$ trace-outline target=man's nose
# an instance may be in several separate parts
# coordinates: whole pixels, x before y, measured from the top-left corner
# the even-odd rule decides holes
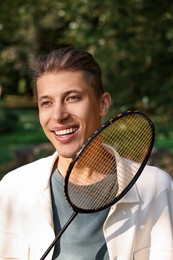
[[[52,117],[54,121],[59,122],[63,120],[68,118],[69,117],[69,113],[65,105],[63,104],[56,104],[54,108]]]

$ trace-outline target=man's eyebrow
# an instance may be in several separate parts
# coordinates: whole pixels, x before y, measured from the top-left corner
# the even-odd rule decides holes
[[[81,93],[84,91],[77,89],[72,89],[67,91],[66,90],[63,94],[64,96],[68,95],[72,93]],[[38,99],[39,102],[45,99],[52,98],[48,95],[42,95],[44,96],[40,96]]]
[[[77,89],[73,89],[69,90],[65,92],[64,91],[64,95],[67,95],[73,93],[82,93],[84,91]]]
[[[83,89],[76,87],[72,87],[74,88],[68,89],[65,91],[64,90],[65,95],[66,93],[77,92],[81,92],[82,90]]]
[[[38,101],[41,101],[45,99],[50,98],[48,95],[45,95],[40,97],[39,96]]]

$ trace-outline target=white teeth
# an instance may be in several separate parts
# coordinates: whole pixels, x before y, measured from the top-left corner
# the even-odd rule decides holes
[[[65,130],[55,131],[55,134],[59,136],[61,135],[65,135],[71,133],[73,133],[79,128],[75,127],[77,128],[63,129]]]

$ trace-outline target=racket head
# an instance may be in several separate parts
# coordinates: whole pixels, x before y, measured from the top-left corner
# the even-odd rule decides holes
[[[153,147],[155,136],[155,129],[151,120],[144,114],[137,111],[127,111],[110,119],[95,131],[84,143],[74,157],[68,168],[64,182],[64,191],[66,199],[75,212],[82,213],[92,213],[102,210],[111,206],[120,200],[131,188],[139,177],[147,163]]]

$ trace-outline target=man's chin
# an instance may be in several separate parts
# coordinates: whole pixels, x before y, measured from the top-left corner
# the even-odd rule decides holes
[[[75,147],[71,145],[68,146],[67,144],[65,148],[65,145],[61,150],[60,147],[55,147],[58,152],[59,156],[67,159],[73,159],[77,152],[79,151],[80,147],[79,145],[75,146]]]
[[[63,152],[58,152],[60,158],[63,158],[68,160],[72,160],[76,154],[76,152],[74,152],[72,153],[73,152],[69,153],[71,152],[66,153],[68,152],[62,153]]]

